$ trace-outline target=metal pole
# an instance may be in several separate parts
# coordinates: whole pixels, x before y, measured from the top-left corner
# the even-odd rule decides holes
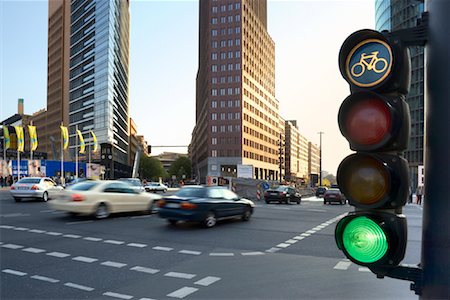
[[[61,181],[61,185],[64,185],[64,171],[63,154],[63,136],[61,131],[61,137],[60,135],[61,143],[61,175],[60,173]],[[61,126],[63,126],[63,123],[61,123]]]
[[[20,179],[20,152],[18,149],[17,154],[17,166],[18,168],[17,181],[21,180]]]
[[[428,0],[426,4],[429,15],[429,31],[425,57],[426,76],[425,118],[425,190],[423,206],[422,244],[421,267],[423,271],[423,287],[421,299],[450,299],[450,258],[448,245],[450,245],[450,230],[448,197],[448,189],[450,162],[448,158],[449,144],[450,137],[448,127],[449,113],[450,109],[449,104],[450,97],[448,84],[450,80],[450,46],[449,42],[450,32],[450,19],[448,15],[450,8],[450,0]]]
[[[76,125],[75,137],[76,139],[75,147],[76,163],[75,178],[78,178],[78,125]]]
[[[319,162],[319,186],[322,186],[322,135],[325,133],[321,131],[322,132],[318,132],[319,136],[320,134],[320,143],[319,148],[320,146],[319,153],[320,151]]]
[[[32,149],[31,138],[30,139],[30,159],[32,162],[33,158],[33,153]],[[33,122],[31,119],[30,124],[32,126],[33,126]]]

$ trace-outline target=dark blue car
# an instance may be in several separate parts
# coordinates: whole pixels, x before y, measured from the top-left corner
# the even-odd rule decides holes
[[[188,221],[201,222],[205,227],[209,228],[214,226],[218,220],[238,217],[245,221],[249,220],[253,212],[255,205],[251,200],[241,198],[233,192],[223,187],[213,186],[209,187],[201,186],[187,186],[182,188],[175,194],[161,199],[158,203],[159,208],[158,213],[160,217],[167,219],[169,223],[173,225],[180,221]]]

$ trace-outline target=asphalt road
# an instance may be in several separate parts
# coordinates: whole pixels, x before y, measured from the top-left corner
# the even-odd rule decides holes
[[[198,225],[182,223],[171,226],[155,215],[137,214],[122,214],[98,221],[88,217],[74,217],[50,210],[46,203],[34,201],[15,203],[7,191],[0,191],[0,267],[1,299],[284,299],[418,299],[409,288],[409,282],[387,278],[380,280],[367,269],[350,263],[336,247],[334,241],[334,230],[337,220],[352,208],[347,205],[325,205],[320,201],[303,201],[301,205],[285,205],[258,203],[254,214],[249,222],[231,220],[220,222],[215,228],[205,229]],[[408,205],[404,212],[408,216],[409,238],[407,254],[403,263],[417,264],[420,258],[420,247],[422,212],[420,206]]]

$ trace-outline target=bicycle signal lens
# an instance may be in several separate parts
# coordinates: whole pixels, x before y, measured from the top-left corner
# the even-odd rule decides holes
[[[392,125],[391,114],[385,102],[375,98],[358,101],[349,110],[346,115],[345,130],[349,139],[356,144],[367,146],[376,145],[381,142],[389,133]]]
[[[343,246],[349,255],[355,260],[364,263],[374,263],[381,259],[388,251],[388,240],[386,234],[380,226],[370,218],[363,216],[354,218],[348,222],[343,230],[342,237]]]

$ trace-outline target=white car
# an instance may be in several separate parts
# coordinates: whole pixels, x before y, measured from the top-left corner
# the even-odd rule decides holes
[[[153,214],[156,211],[157,203],[161,196],[153,194],[139,192],[133,189],[125,182],[109,180],[110,181],[86,181],[75,184],[64,191],[59,198],[48,202],[51,209],[68,212],[74,214],[80,214],[93,215],[99,219],[106,218],[113,213],[139,211],[146,211]]]
[[[49,200],[51,196],[57,195],[59,191],[63,190],[63,187],[57,185],[51,178],[47,177],[25,177],[14,183],[10,188],[11,194],[17,203],[24,199],[34,199],[38,198],[45,202]]]
[[[144,186],[146,192],[158,192],[160,191],[164,193],[167,192],[168,188],[169,187],[161,183],[156,182],[152,182]]]

